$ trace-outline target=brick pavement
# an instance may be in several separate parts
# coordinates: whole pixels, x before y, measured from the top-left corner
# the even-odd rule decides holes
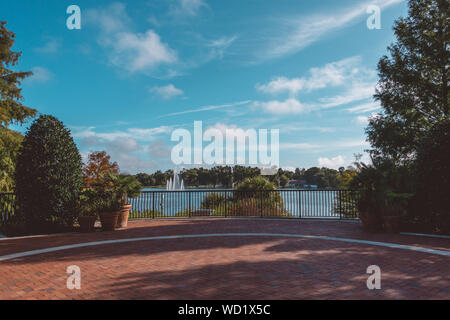
[[[450,299],[449,257],[420,252],[362,244],[313,239],[257,236],[259,237],[221,237],[174,239],[129,242],[71,249],[14,259],[0,262],[0,299]],[[72,234],[19,239],[0,240],[0,256],[31,250],[95,241],[160,236],[223,233],[276,233],[326,236],[376,241],[416,246],[450,252],[450,240],[412,236],[364,233],[357,222],[255,220],[193,219],[189,220],[162,220],[131,222],[128,229],[114,232],[98,232],[91,234]],[[366,267],[374,264],[380,266],[382,273],[382,290],[371,291],[366,288]],[[81,290],[70,290],[66,288],[66,268],[70,265],[78,265],[81,269]]]

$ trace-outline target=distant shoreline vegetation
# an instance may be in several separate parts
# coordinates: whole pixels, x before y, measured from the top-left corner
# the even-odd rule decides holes
[[[279,188],[306,189],[347,189],[352,178],[357,175],[357,171],[354,167],[350,166],[346,168],[342,167],[337,170],[333,169],[313,167],[308,169],[295,169],[295,171],[284,170],[280,168],[276,174],[268,176],[262,176]],[[236,166],[232,167],[228,166],[217,166],[212,168],[199,168],[183,169],[179,174],[183,180],[187,189],[230,189],[241,183],[246,179],[261,176],[261,169],[254,167]],[[166,183],[174,174],[174,170],[168,170],[164,172],[159,170],[151,174],[145,173],[140,173],[133,175],[146,189],[166,189]]]

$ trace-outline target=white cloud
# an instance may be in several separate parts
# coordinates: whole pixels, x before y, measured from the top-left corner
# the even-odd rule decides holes
[[[167,158],[170,156],[170,152],[169,145],[162,140],[157,140],[148,147],[148,150],[151,156],[155,158]]]
[[[356,113],[356,114],[360,113],[364,113],[377,110],[381,108],[380,104],[376,102],[370,102],[372,103],[368,103],[360,105],[346,109],[348,111],[352,113]]]
[[[276,93],[289,92],[292,96],[303,90],[309,92],[313,90],[326,88],[326,87],[343,85],[370,76],[374,76],[373,72],[365,68],[361,67],[361,59],[359,56],[355,56],[335,62],[329,63],[322,67],[312,68],[309,70],[310,76],[308,77],[294,78],[290,79],[283,77],[279,77],[264,85],[256,85],[257,89],[265,93],[278,94]]]
[[[36,66],[31,69],[33,73],[33,75],[29,77],[27,81],[31,83],[43,83],[47,82],[53,78],[53,73],[47,69],[43,67]]]
[[[95,127],[72,127],[73,137],[82,139],[91,138],[97,138],[99,143],[110,142],[122,138],[122,139],[127,138],[135,139],[138,141],[152,141],[158,135],[168,133],[170,132],[170,127],[166,126],[159,126],[161,127],[149,128],[129,128],[125,131],[99,132],[95,131]]]
[[[318,165],[321,167],[325,167],[332,168],[336,169],[343,166],[345,163],[344,157],[340,155],[336,157],[330,159],[325,157],[322,157],[318,159]]]
[[[368,84],[356,84],[347,90],[343,95],[339,95],[331,97],[323,98],[319,99],[320,104],[320,108],[329,108],[343,105],[348,104],[354,102],[372,98],[375,93],[375,89],[376,83],[370,83]]]
[[[223,109],[244,105],[248,104],[252,102],[251,100],[247,100],[245,101],[241,101],[227,104],[206,106],[188,110],[177,112],[166,114],[159,117],[164,117],[173,116],[186,114],[190,113],[194,113],[207,111]]]
[[[336,107],[364,100],[372,99],[375,92],[376,80],[376,72],[364,66],[359,56],[355,56],[327,64],[321,67],[311,68],[308,76],[288,79],[284,77],[279,77],[263,85],[257,84],[256,89],[265,93],[276,94],[287,92],[290,98],[285,101],[280,101],[258,102],[254,105],[261,107],[264,111],[275,114],[296,114],[307,111]],[[296,97],[299,92],[309,92],[323,88],[338,87],[343,93],[334,96],[322,97],[315,101],[300,103]],[[372,105],[366,108],[373,107]]]
[[[223,37],[207,42],[206,46],[210,48],[209,59],[217,58],[222,59],[226,50],[230,47],[237,38],[237,36],[232,36],[228,37]]]
[[[378,116],[378,114],[374,113],[373,113],[369,116],[358,116],[355,118],[355,122],[359,124],[367,125],[370,119],[374,118]]]
[[[195,16],[198,14],[202,7],[207,7],[208,5],[202,0],[178,0],[176,5],[172,6],[169,13],[177,17],[184,16]]]
[[[304,88],[305,84],[305,80],[298,78],[289,79],[285,77],[278,77],[268,83],[269,84],[261,85],[257,84],[256,87],[259,91],[266,93],[275,94],[284,92],[288,92],[293,95],[297,93]]]
[[[317,149],[321,147],[321,146],[317,144],[305,143],[281,143],[280,145],[280,149],[285,150],[298,150],[307,149],[305,150]]]
[[[263,49],[259,48],[258,56],[258,60],[265,60],[279,57],[297,52],[305,48],[321,39],[332,31],[336,30],[362,19],[366,14],[366,8],[370,5],[377,5],[384,8],[394,4],[402,2],[404,0],[379,0],[377,1],[368,1],[362,4],[346,8],[339,12],[335,12],[324,14],[319,14],[308,16],[297,16],[281,20],[281,23],[277,26],[271,25],[271,29],[266,37],[270,39]]]
[[[151,87],[151,92],[155,93],[164,99],[170,99],[177,96],[182,95],[183,95],[184,92],[180,89],[176,88],[173,84],[169,84],[169,85],[160,87],[156,86],[152,88]]]
[[[137,155],[125,153],[117,153],[111,152],[111,157],[113,161],[117,161],[119,165],[121,172],[124,173],[134,174],[151,170],[153,170],[157,167],[157,163],[155,161],[142,159]],[[107,152],[110,150],[106,150]]]
[[[98,25],[101,30],[103,34],[109,34],[122,31],[128,29],[128,25],[131,23],[131,19],[126,12],[126,6],[122,3],[116,2],[109,5],[105,8],[95,9],[90,9],[86,10],[86,18],[85,20],[87,24]]]
[[[255,102],[253,106],[262,108],[264,111],[275,114],[298,114],[304,112],[306,108],[301,102],[294,98],[290,98],[284,101],[279,101],[275,100],[266,102]]]
[[[46,54],[57,53],[60,47],[60,41],[57,39],[51,39],[48,41],[41,47],[36,48],[35,51],[41,53]]]
[[[162,42],[158,34],[156,34],[153,30],[149,30],[143,34],[136,34],[129,32],[123,32],[119,33],[115,36],[115,40],[110,44],[113,49],[111,53],[111,62],[115,65],[123,68],[131,72],[146,71],[153,69],[160,64],[169,64],[177,61],[177,53],[166,44]]]
[[[131,138],[117,138],[116,140],[110,141],[105,144],[108,149],[108,150],[112,150],[116,153],[129,153],[137,151],[142,149],[142,146],[138,144],[138,143],[135,139]]]
[[[108,50],[109,62],[113,65],[131,72],[142,72],[146,73],[155,71],[156,68],[161,65],[169,65],[178,62],[177,52],[169,47],[169,45],[163,42],[158,34],[153,30],[148,30],[142,33],[136,33],[131,30],[132,20],[128,15],[124,4],[120,3],[114,3],[105,8],[87,10],[86,19],[88,24],[97,26],[100,30],[99,43]]]

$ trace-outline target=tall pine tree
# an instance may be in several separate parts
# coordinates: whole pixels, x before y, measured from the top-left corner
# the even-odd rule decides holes
[[[12,51],[11,49],[14,43],[15,34],[5,28],[6,22],[0,20],[0,192],[7,192],[12,191],[14,184],[14,174],[15,162],[18,149],[22,140],[22,135],[7,128],[11,124],[22,124],[28,119],[36,114],[36,110],[25,106],[21,103],[22,97],[20,85],[22,80],[31,75],[31,72],[16,72],[10,69],[17,64],[21,53]]]

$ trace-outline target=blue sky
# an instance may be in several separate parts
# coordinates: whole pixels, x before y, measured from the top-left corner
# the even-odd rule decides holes
[[[107,150],[125,172],[151,172],[175,167],[170,160],[170,150],[176,143],[170,141],[171,132],[179,127],[193,131],[193,121],[202,120],[204,128],[280,129],[280,166],[286,168],[324,166],[335,168],[351,164],[354,153],[361,153],[368,148],[364,131],[368,117],[379,110],[372,97],[377,79],[376,66],[380,57],[386,53],[386,48],[394,39],[392,28],[394,20],[407,14],[406,1],[398,0],[360,1],[351,0],[331,1],[267,0],[225,1],[213,0],[81,1],[18,0],[0,2],[0,19],[8,22],[7,27],[17,34],[14,50],[23,52],[18,70],[32,70],[35,74],[23,83],[24,103],[44,113],[56,116],[70,129],[83,156],[94,150]],[[66,25],[66,8],[74,3],[81,8],[82,30],[67,30]],[[381,30],[368,30],[366,9],[371,3],[381,7]]]

